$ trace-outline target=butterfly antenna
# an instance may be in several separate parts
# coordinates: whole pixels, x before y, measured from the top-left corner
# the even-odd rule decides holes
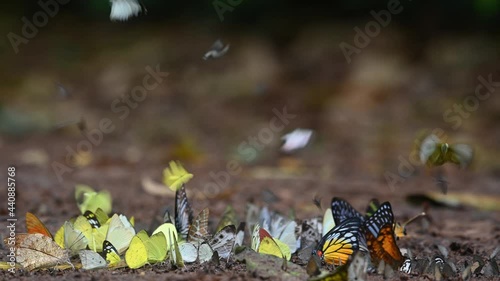
[[[409,219],[409,220],[402,224],[402,227],[405,228],[406,226],[407,225],[411,223],[417,219],[421,217],[423,217],[427,216],[426,212],[420,212],[422,213],[418,214],[415,216]]]

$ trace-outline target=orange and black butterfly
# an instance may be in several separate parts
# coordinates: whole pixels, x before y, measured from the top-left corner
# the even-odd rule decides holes
[[[325,235],[322,238],[314,250],[313,255],[319,256],[324,263],[339,265],[346,264],[350,257],[358,250],[368,252],[366,241],[361,229],[363,224],[362,220],[356,217],[348,218],[332,229]]]
[[[377,211],[364,222],[365,235],[367,244],[373,264],[377,264],[382,260],[387,264],[396,269],[402,265],[404,259],[396,243],[396,237],[393,226],[394,223],[394,219],[391,206],[389,202],[384,202],[377,210]]]
[[[54,239],[52,235],[45,225],[33,214],[27,211],[26,216],[26,223],[27,233],[32,234],[38,233],[46,236],[52,239]]]

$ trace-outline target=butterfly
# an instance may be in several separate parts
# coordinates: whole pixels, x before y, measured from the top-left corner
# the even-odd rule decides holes
[[[158,232],[150,237],[148,235],[145,230],[142,230],[133,237],[129,247],[125,255],[125,260],[128,266],[133,269],[141,267],[147,263],[156,263],[165,260],[167,253],[167,247],[166,240],[165,236],[163,232]]]
[[[419,218],[427,216],[426,212],[420,212],[422,213],[416,215],[405,222],[401,224],[400,222],[393,223],[393,228],[397,239],[398,239],[407,235],[406,228],[406,226],[414,221]],[[380,202],[376,199],[372,199],[369,204],[366,211],[366,218],[370,217],[371,216],[377,211],[380,206]]]
[[[117,20],[122,21],[126,21],[129,17],[133,16],[137,16],[142,10],[142,8],[140,4],[139,4],[137,0],[110,0],[112,6],[111,8],[110,19],[114,21]]]
[[[127,218],[123,215],[114,214],[109,221],[108,232],[107,230],[106,240],[112,243],[117,250],[119,255],[123,254],[128,247],[133,237],[136,233],[134,228]]]
[[[86,249],[88,245],[88,241],[83,232],[79,230],[74,227],[73,223],[66,221],[61,228],[57,231],[54,239],[57,244],[64,249],[68,249],[70,253],[70,256],[74,256],[81,250]]]
[[[40,221],[40,219],[33,214],[27,211],[26,216],[26,223],[27,233],[33,234],[35,233],[39,233],[53,239],[52,235],[45,225]]]
[[[188,238],[189,228],[193,219],[193,213],[187,197],[184,184],[181,188],[176,191],[175,208],[175,226],[181,238],[185,240]]]
[[[104,240],[102,246],[102,254],[106,260],[109,264],[109,266],[115,265],[121,261],[120,255],[119,255],[118,251],[110,241],[106,240]]]
[[[362,221],[364,221],[364,216],[355,209],[346,201],[340,198],[336,197],[335,196],[332,200],[331,205],[331,210],[335,224],[336,226],[340,224],[344,221],[349,218],[356,217],[360,219]]]
[[[78,207],[83,215],[87,210],[95,214],[99,208],[106,214],[110,214],[112,209],[112,201],[110,193],[106,190],[97,192],[90,187],[85,185],[76,185],[75,192],[75,197]]]
[[[296,227],[297,229],[297,224],[294,220],[290,220],[275,212],[269,212],[268,207],[263,207],[260,214],[260,224],[264,229],[269,230],[269,233],[273,238],[278,239],[282,242],[288,245],[288,247],[291,253],[295,252],[300,244],[298,238],[295,233]]]
[[[234,209],[231,205],[228,205],[225,210],[216,228],[216,232],[220,231],[223,228],[228,225],[237,225],[237,218],[236,213]]]
[[[366,240],[368,248],[370,251],[370,255],[374,264],[378,264],[380,261],[384,261],[385,263],[393,268],[399,268],[403,262],[403,257],[396,243],[396,238],[393,227],[394,219],[391,206],[389,202],[384,202],[375,213],[366,220],[364,224]]]
[[[31,270],[38,268],[45,268],[57,265],[63,262],[72,265],[69,258],[68,252],[63,249],[51,238],[41,233],[26,234],[18,233],[15,238],[16,262],[20,264],[24,269]]]
[[[270,235],[268,231],[263,228],[261,228],[259,224],[255,225],[252,237],[252,249],[257,252],[263,254],[273,255],[286,260],[290,260],[291,254],[290,250],[287,244],[284,243],[278,239],[274,238]]]
[[[201,244],[195,245],[189,242],[184,242],[179,244],[179,251],[182,257],[182,260],[187,263],[192,263],[198,260],[201,264],[211,260],[213,255],[213,251],[210,246],[207,242],[202,242]]]
[[[102,252],[102,246],[104,239],[105,241],[106,235],[110,224],[97,220],[98,216],[91,212],[87,210],[87,216],[78,216],[73,224],[74,229],[81,231],[86,238],[88,242],[88,247],[92,250],[96,252]],[[97,213],[100,212],[98,208]]]
[[[169,163],[170,167],[165,168],[163,172],[163,183],[167,186],[173,191],[177,191],[192,178],[193,178],[193,174],[187,172],[182,165],[178,162],[172,161]]]
[[[185,262],[190,263],[198,260],[201,264],[210,260],[216,251],[220,259],[229,259],[233,248],[235,244],[236,236],[236,229],[234,225],[228,225],[215,234],[212,238],[207,241],[196,243],[187,242],[179,244],[179,249],[183,259]]]
[[[364,235],[361,231],[362,221],[359,217],[351,217],[346,219],[332,229],[325,235],[322,238],[314,250],[312,255],[317,255],[324,263],[340,265],[346,264],[350,257],[357,250],[368,252],[368,251]]]
[[[334,228],[336,224],[334,219],[333,217],[333,213],[331,208],[327,208],[325,211],[323,218],[322,227],[322,236],[323,236],[329,231]]]
[[[212,46],[211,47],[209,51],[207,51],[203,57],[204,60],[206,60],[210,58],[217,58],[221,57],[226,54],[229,49],[230,45],[228,43],[225,47],[223,44],[221,40],[216,40]]]
[[[82,268],[86,270],[89,270],[103,268],[107,267],[107,263],[106,261],[100,254],[90,250],[82,250],[78,252],[79,257],[82,264]]]
[[[472,147],[466,144],[452,144],[450,145],[441,141],[436,135],[432,134],[426,137],[422,142],[419,148],[419,156],[422,164],[426,164],[430,167],[435,166],[439,166],[445,164],[446,162],[450,162],[458,165],[462,168],[469,166],[472,160],[473,156],[473,151]]]
[[[205,241],[208,236],[209,236],[208,229],[208,223],[209,209],[205,207],[194,220],[192,224],[190,225],[188,235],[187,241],[196,243],[201,244],[201,242]]]
[[[177,241],[178,237],[176,227],[171,223],[164,223],[154,230],[152,235],[154,235],[160,232],[164,235],[166,242],[166,247],[167,251],[169,250],[172,245],[174,245],[174,241]]]
[[[233,225],[227,225],[214,235],[208,242],[213,252],[217,252],[220,259],[229,259],[231,253],[236,241],[236,227]]]
[[[306,146],[308,143],[313,133],[313,131],[309,129],[295,129],[294,131],[285,135],[281,138],[284,142],[281,148],[282,151],[287,152],[291,152],[302,148]]]

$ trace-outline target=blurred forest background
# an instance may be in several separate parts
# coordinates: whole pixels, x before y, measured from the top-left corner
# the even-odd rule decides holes
[[[423,129],[442,128],[451,142],[462,141],[475,146],[476,158],[472,170],[464,172],[454,168],[450,171],[452,185],[470,184],[473,180],[483,192],[495,192],[494,181],[500,177],[500,154],[498,149],[500,112],[500,91],[497,87],[485,101],[479,101],[477,108],[461,118],[461,124],[455,128],[442,115],[475,94],[479,75],[500,82],[499,61],[500,0],[450,1],[401,1],[402,12],[392,16],[389,23],[348,61],[339,46],[343,41],[354,46],[355,26],[365,31],[365,26],[374,19],[370,12],[386,9],[389,1],[331,1],[313,4],[300,1],[243,1],[225,14],[222,22],[211,1],[142,1],[148,12],[125,22],[109,21],[110,4],[105,0],[74,1],[60,6],[59,12],[15,53],[7,35],[11,32],[21,36],[22,16],[31,19],[41,9],[37,1],[7,1],[0,12],[0,32],[5,35],[1,46],[0,123],[2,162],[41,167],[45,174],[53,174],[52,162],[65,162],[68,145],[74,148],[84,137],[74,124],[83,118],[89,131],[98,127],[101,118],[111,118],[116,127],[93,152],[91,165],[100,171],[112,164],[132,165],[136,170],[161,169],[170,160],[176,159],[207,172],[197,174],[200,181],[209,180],[208,172],[223,169],[229,159],[238,159],[243,166],[281,166],[285,157],[279,152],[280,136],[297,128],[312,128],[316,133],[310,146],[295,155],[303,166],[310,167],[314,177],[337,182],[376,181],[385,186],[384,172],[398,173],[399,157],[407,159],[417,136]],[[289,113],[298,115],[251,162],[242,159],[237,146],[267,126],[275,108],[281,110],[286,106]],[[121,121],[111,109],[112,102],[129,93],[147,73],[145,66],[157,67],[170,75]],[[221,58],[206,61],[201,58],[217,38],[230,45],[229,52]],[[76,181],[99,181],[90,173],[75,173]],[[42,186],[54,185],[54,177],[46,182],[38,178],[31,180]]]

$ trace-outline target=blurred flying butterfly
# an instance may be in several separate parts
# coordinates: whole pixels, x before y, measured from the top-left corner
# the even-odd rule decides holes
[[[421,144],[419,150],[419,154],[422,164],[427,164],[429,167],[442,165],[448,162],[456,164],[463,168],[467,167],[471,163],[473,156],[473,151],[472,147],[466,144],[452,144],[450,145],[441,141],[436,135],[432,134],[424,139]]]
[[[284,142],[284,143],[281,148],[282,151],[287,152],[291,152],[302,148],[306,146],[308,143],[313,133],[313,131],[309,129],[295,129],[294,131],[285,135],[281,138]]]
[[[393,227],[394,219],[391,206],[389,202],[385,202],[379,207],[377,211],[364,222],[365,233],[367,245],[373,262],[376,266],[381,261],[383,261],[394,269],[398,269],[402,264],[404,259],[396,243],[396,238]]]
[[[121,21],[125,21],[127,20],[132,16],[136,16],[142,11],[142,7],[141,6],[137,0],[110,0],[111,4],[111,8],[110,19],[114,21],[117,20]],[[145,11],[146,13],[146,9],[144,9]]]
[[[189,232],[189,228],[193,219],[193,213],[187,197],[184,184],[181,188],[176,191],[175,208],[175,226],[181,238],[187,240]]]
[[[313,255],[319,256],[323,262],[330,264],[335,264],[337,265],[346,264],[352,254],[358,250],[368,252],[364,235],[361,231],[362,221],[359,217],[352,217],[348,218],[332,229],[324,236],[322,238],[313,252]]]
[[[218,39],[214,43],[211,47],[209,51],[203,56],[203,59],[206,60],[210,58],[219,58],[226,54],[229,49],[230,45],[228,43],[225,47],[222,42],[222,41]]]

